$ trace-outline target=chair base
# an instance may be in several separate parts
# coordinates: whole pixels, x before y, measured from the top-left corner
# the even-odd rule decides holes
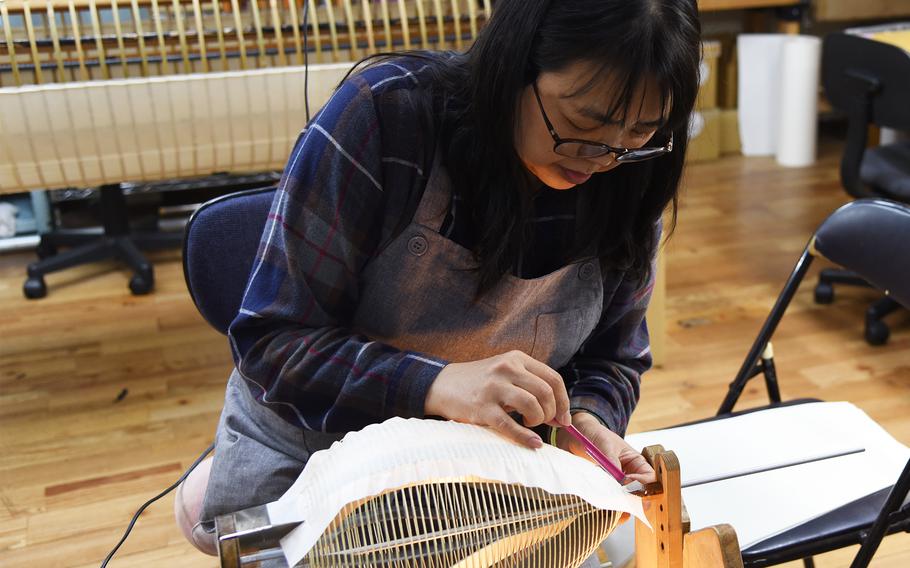
[[[866,312],[865,318],[864,337],[869,345],[877,346],[886,344],[890,334],[890,329],[883,319],[901,307],[898,303],[889,297],[885,296],[870,305]],[[834,299],[834,284],[840,284],[865,287],[871,287],[869,283],[853,272],[841,269],[823,269],[819,276],[819,280],[814,292],[816,304],[831,304]]]
[[[120,185],[111,185],[100,188],[103,230],[87,231],[59,230],[43,235],[36,251],[40,260],[29,265],[23,291],[26,298],[35,299],[46,296],[47,288],[44,278],[47,274],[84,264],[109,259],[117,259],[128,265],[134,273],[128,284],[133,294],[147,294],[154,288],[154,275],[152,265],[140,250],[154,250],[180,247],[183,237],[182,233],[148,232],[130,232],[126,202]],[[74,247],[63,252],[57,253],[58,247]]]

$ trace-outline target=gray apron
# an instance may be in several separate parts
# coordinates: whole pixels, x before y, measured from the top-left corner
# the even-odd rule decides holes
[[[438,163],[431,169],[430,178],[411,224],[365,266],[362,276],[360,300],[350,328],[357,333],[402,349],[425,353],[454,362],[477,360],[518,349],[555,368],[563,367],[577,351],[600,319],[604,300],[603,280],[597,259],[570,264],[550,274],[535,279],[522,279],[508,275],[477,303],[473,301],[477,283],[473,253],[438,233],[451,200],[450,179]],[[236,369],[228,381],[225,403],[218,427],[214,459],[203,505],[202,519],[277,500],[294,482],[312,453],[329,446],[344,434],[329,434],[296,428],[254,400]]]

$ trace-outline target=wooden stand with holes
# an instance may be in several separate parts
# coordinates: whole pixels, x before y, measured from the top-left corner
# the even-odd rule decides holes
[[[635,568],[743,568],[738,539],[732,526],[724,524],[710,527],[692,533],[681,495],[680,466],[674,453],[665,451],[662,446],[651,446],[644,449],[643,455],[654,468],[657,475],[657,482],[646,487],[643,497],[644,512],[654,531],[636,519],[635,531],[636,547]]]

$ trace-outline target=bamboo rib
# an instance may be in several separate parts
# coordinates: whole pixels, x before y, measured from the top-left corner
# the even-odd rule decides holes
[[[329,25],[330,37],[332,49],[332,57],[333,61],[339,61],[339,49],[336,20],[332,1],[325,2],[326,13]]]
[[[148,56],[146,48],[142,23],[141,14],[137,0],[131,0],[131,8],[137,39],[138,50],[140,57],[141,73],[143,77],[149,77]]]
[[[29,136],[24,136],[25,140],[25,144],[28,148],[29,153],[32,162],[37,163],[41,161],[39,158],[40,155],[35,146],[33,137]],[[46,180],[44,168],[38,167],[33,169],[38,179],[38,187],[48,187],[49,185]],[[32,132],[33,130],[30,119],[30,113],[23,110],[21,116],[24,123],[26,132]],[[16,106],[24,106],[21,102]]]
[[[225,71],[229,70],[229,64],[227,56],[226,49],[223,26],[221,16],[221,9],[218,4],[218,0],[210,0],[215,23],[216,34],[221,64],[221,70]]]
[[[258,4],[258,0],[251,0],[249,4],[253,18],[254,28],[256,36],[258,53],[257,62],[257,67],[261,68],[267,66],[267,53],[263,35],[262,24]]]
[[[28,3],[23,5],[24,11],[24,20],[31,53],[36,81],[39,84],[43,83],[43,75],[40,57],[38,53],[33,24],[30,8]]]
[[[414,526],[415,530],[414,534],[427,535],[432,534],[432,530],[428,529],[426,521],[428,515],[428,508],[423,502],[422,496],[423,492],[423,488],[417,487],[412,487],[409,492],[412,506],[416,514]],[[425,561],[427,554],[420,554],[421,551],[417,549],[418,557]],[[415,549],[417,546],[415,543]]]
[[[134,102],[132,93],[133,89],[129,87],[120,87],[126,95],[128,101],[130,125],[126,130],[132,131],[133,137],[133,141],[136,151],[136,159],[141,179],[148,179],[146,172],[145,166],[142,159],[142,150],[143,146],[139,136],[136,117],[137,111],[137,107]],[[125,129],[118,129],[119,132]]]
[[[92,28],[92,33],[95,34],[95,47],[98,51],[98,62],[101,67],[101,76],[106,80],[111,78],[110,70],[107,67],[107,55],[104,50],[104,41],[102,41],[101,28],[101,23],[98,19],[98,9],[95,5],[95,0],[89,0],[89,15],[91,16]]]
[[[14,180],[18,187],[27,187],[23,182],[17,163],[13,163],[11,169]],[[4,136],[0,136],[0,142],[2,145],[3,150],[7,156],[12,157],[12,153],[8,141],[8,137]],[[6,15],[4,2],[0,2],[0,11],[4,16]],[[3,132],[2,112],[0,112],[0,132]],[[4,22],[4,31],[9,29]]]
[[[464,46],[463,42],[461,24],[461,13],[459,4],[460,0],[451,0],[452,15],[454,24],[455,38],[456,47],[458,50],[462,50]]]
[[[400,22],[404,44],[404,50],[411,50],[410,33],[410,24],[407,12],[407,2],[400,0],[397,2],[399,9],[399,14]]]
[[[346,23],[349,38],[351,59],[356,60],[360,58],[359,54],[360,52],[357,40],[356,23],[353,17],[351,0],[342,0],[345,13]]]
[[[120,162],[120,173],[116,176],[119,178],[122,173],[128,171],[125,159],[125,153],[122,148],[120,135],[122,129],[113,128],[114,135],[107,139],[113,141],[115,148],[113,155],[116,160]],[[106,115],[112,112],[110,110],[116,108],[111,97],[112,82],[103,82],[98,85],[99,91],[104,93],[106,104],[104,107]],[[121,181],[120,179],[112,179],[105,175],[104,178],[104,183],[115,183]],[[110,119],[112,123],[116,125],[116,119],[114,115]],[[102,158],[101,162],[106,161]]]
[[[265,118],[267,145],[265,163],[263,169],[266,169],[273,158],[274,142],[275,138],[273,121],[268,118]],[[264,117],[272,117],[276,114],[272,104],[272,99],[274,92],[268,88],[269,76],[262,76],[264,97],[259,97],[259,100],[264,99],[265,109]]]
[[[208,59],[206,49],[205,31],[203,23],[200,0],[193,0],[192,2],[200,58],[203,72],[208,72],[209,70]]]
[[[192,73],[192,66],[189,57],[188,45],[186,35],[183,14],[178,0],[172,0],[173,14],[177,29],[181,54],[185,73]]]
[[[270,0],[270,4],[272,19],[278,53],[278,64],[283,67],[287,65],[287,58],[285,52],[282,29],[282,24],[278,9],[277,0]]]
[[[361,0],[362,12],[366,30],[368,49],[370,53],[374,53],[376,51],[373,27],[373,19],[370,7],[371,0]]]
[[[381,8],[384,30],[386,42],[384,51],[390,51],[394,49],[391,27],[391,22],[388,4],[388,0],[381,0]]]
[[[152,10],[158,44],[160,59],[160,70],[161,74],[168,74],[168,58],[164,36],[162,28],[160,11],[158,2],[152,3]]]
[[[60,44],[58,29],[56,25],[56,15],[53,6],[49,4],[47,6],[47,20],[53,47],[53,52],[56,63],[57,77],[57,81],[62,83],[66,81],[64,59]]]
[[[5,2],[0,2],[0,18],[2,18],[3,28],[8,50],[10,57],[14,81],[17,86],[23,84],[20,77],[16,51],[7,7]]]
[[[425,12],[423,4],[423,0],[416,0],[415,3],[417,8],[418,22],[422,43],[422,48],[426,50],[429,49],[428,34],[427,32]]]
[[[86,65],[84,51],[82,45],[81,34],[78,21],[78,17],[73,0],[69,0],[68,5],[70,18],[80,71],[80,75],[83,81],[90,81],[90,75]]]
[[[40,30],[43,37],[48,37],[49,33],[49,23],[46,16],[46,12],[41,12],[40,10],[41,8],[39,4],[35,6],[37,9],[36,14],[40,22]]]
[[[289,14],[293,30],[293,34],[297,65],[303,65],[302,46],[300,30],[300,24],[298,16],[297,0],[289,0]]]
[[[318,14],[314,0],[303,0],[307,2],[307,19],[311,28],[311,33],[310,35],[313,39],[318,62],[323,62],[323,58],[321,37]]]
[[[437,34],[438,32],[436,49],[442,50],[446,48],[447,43],[445,39],[445,32],[444,19],[441,0],[433,0],[433,4],[435,9],[435,17],[437,25]]]
[[[245,70],[248,68],[245,38],[238,0],[231,0],[231,5],[234,16],[235,29],[241,58],[241,69]]]
[[[123,69],[124,77],[129,77],[129,70],[123,38],[123,33],[119,13],[119,8],[117,4],[117,0],[111,0],[111,8],[115,30],[115,34],[119,52],[121,64]]]
[[[468,8],[470,25],[471,35],[472,41],[477,38],[478,33],[477,22],[477,12],[475,2],[472,0],[468,0]]]

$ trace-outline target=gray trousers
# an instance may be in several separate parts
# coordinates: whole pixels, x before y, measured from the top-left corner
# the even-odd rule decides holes
[[[277,500],[296,480],[312,453],[326,448],[343,437],[344,433],[328,434],[300,429],[287,423],[276,414],[255,400],[238,372],[234,370],[228,381],[224,406],[217,429],[213,462],[203,503],[201,519],[206,530],[213,531],[213,518],[217,516]]]

